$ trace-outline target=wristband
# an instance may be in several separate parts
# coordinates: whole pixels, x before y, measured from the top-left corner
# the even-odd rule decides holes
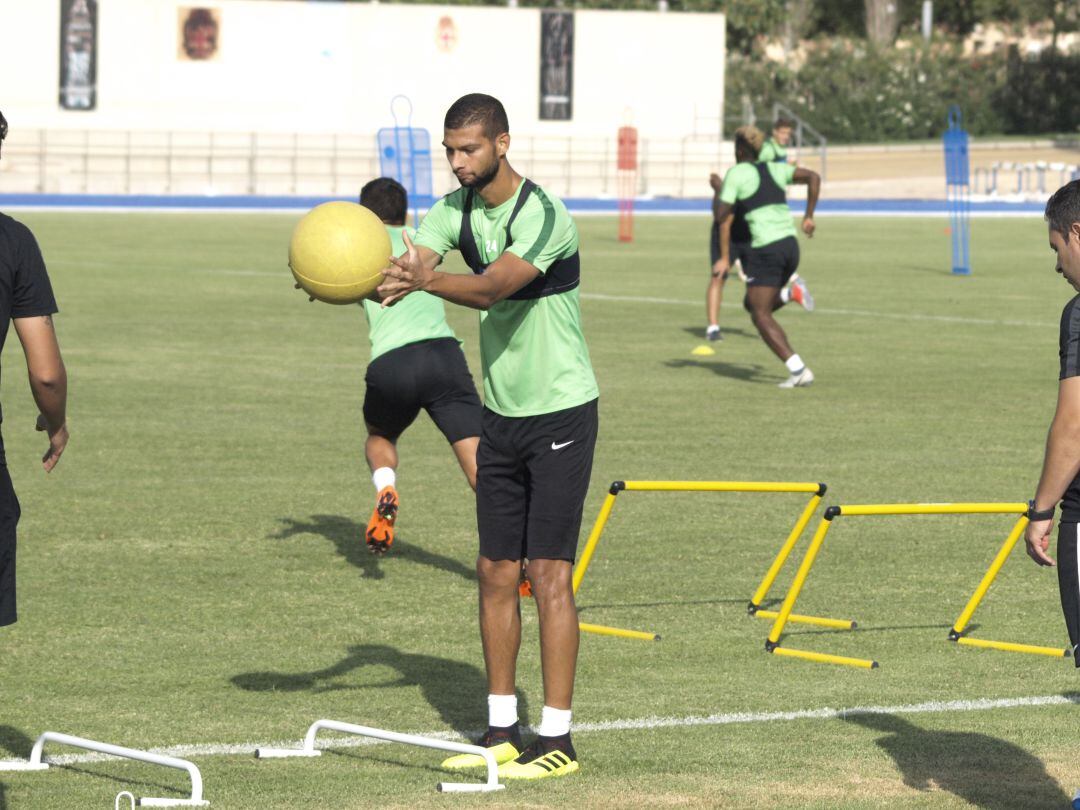
[[[1027,519],[1033,522],[1051,520],[1055,514],[1055,507],[1052,506],[1044,510],[1036,510],[1034,499],[1028,501],[1028,510],[1026,514]]]

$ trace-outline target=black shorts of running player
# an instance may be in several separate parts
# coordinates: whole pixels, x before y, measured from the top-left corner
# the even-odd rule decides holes
[[[483,415],[483,428],[477,454],[477,516],[481,556],[494,560],[551,559],[574,561],[585,499],[590,478],[598,427],[598,399],[582,405],[542,415],[522,417],[504,417],[485,408]]]
[[[745,274],[746,270],[747,258],[751,249],[750,241],[736,242],[732,241],[729,245],[729,266],[733,268],[736,262],[740,263]],[[710,237],[710,270],[720,258],[719,224],[714,221]],[[727,272],[723,277],[726,281]]]
[[[13,624],[17,620],[16,603],[16,528],[20,515],[20,506],[14,491],[7,467],[0,464],[0,626]]]
[[[747,286],[783,287],[797,270],[800,256],[798,241],[795,237],[791,236],[758,248],[752,248],[744,267]]]
[[[1077,522],[1062,521],[1059,525],[1057,567],[1061,605],[1074,655],[1076,666],[1080,669],[1080,568],[1080,554]]]
[[[449,443],[480,435],[482,405],[460,346],[454,338],[440,338],[405,345],[382,354],[368,365],[365,377],[366,389],[363,407],[364,418],[373,434],[395,441],[416,418],[421,408],[425,409]]]

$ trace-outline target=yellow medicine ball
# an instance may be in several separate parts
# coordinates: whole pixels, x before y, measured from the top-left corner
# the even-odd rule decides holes
[[[370,295],[381,282],[383,269],[388,266],[392,248],[390,238],[385,226],[372,211],[358,204],[344,201],[334,201],[317,205],[299,221],[292,235],[289,248],[289,265],[294,277],[304,291],[316,299],[333,304],[348,304],[355,303]]]

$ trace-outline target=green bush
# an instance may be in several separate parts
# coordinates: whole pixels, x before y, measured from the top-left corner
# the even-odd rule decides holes
[[[1068,78],[1080,75],[1080,55],[1045,54],[1035,59],[1023,59],[1014,54],[968,58],[951,45],[917,46],[879,51],[860,43],[836,42],[816,46],[798,73],[756,57],[729,56],[726,89],[727,114],[732,121],[741,114],[744,98],[750,98],[759,115],[768,114],[774,101],[782,103],[801,116],[833,142],[843,143],[937,138],[944,131],[947,107],[957,103],[963,111],[965,128],[974,135],[1076,132],[1080,123],[1080,84]]]

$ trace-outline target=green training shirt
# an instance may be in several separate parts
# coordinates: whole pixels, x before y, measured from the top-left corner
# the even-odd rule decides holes
[[[457,338],[446,320],[444,303],[441,299],[424,292],[416,292],[405,297],[390,307],[383,308],[379,302],[364,300],[363,307],[368,321],[372,360],[387,352],[405,345],[438,338]],[[403,227],[386,226],[392,245],[392,255],[400,256],[407,250],[402,237]],[[410,239],[415,236],[414,232],[409,230]]]
[[[480,314],[480,348],[485,406],[502,416],[517,417],[545,414],[584,404],[598,397],[598,390],[581,326],[578,286],[566,291],[526,300],[504,299]],[[524,180],[515,193],[501,205],[488,209],[479,195],[474,193],[469,221],[480,259],[487,266],[507,250],[545,273],[558,261],[576,256],[579,243],[576,226],[561,201],[534,186],[512,223],[511,245],[507,247],[507,224],[524,189]],[[443,256],[459,245],[468,189],[460,188],[437,202],[424,218],[415,242]]]
[[[764,143],[758,157],[758,162],[786,162],[787,158],[787,149],[778,143],[775,138],[770,137]]]
[[[763,206],[747,213],[745,217],[751,232],[751,247],[758,248],[797,234],[790,209],[787,203]],[[750,162],[741,162],[729,169],[724,178],[720,200],[733,206],[737,201],[749,199],[759,188],[760,179],[756,165]],[[794,165],[773,162],[764,164],[773,179],[783,190],[790,185],[796,169]]]

